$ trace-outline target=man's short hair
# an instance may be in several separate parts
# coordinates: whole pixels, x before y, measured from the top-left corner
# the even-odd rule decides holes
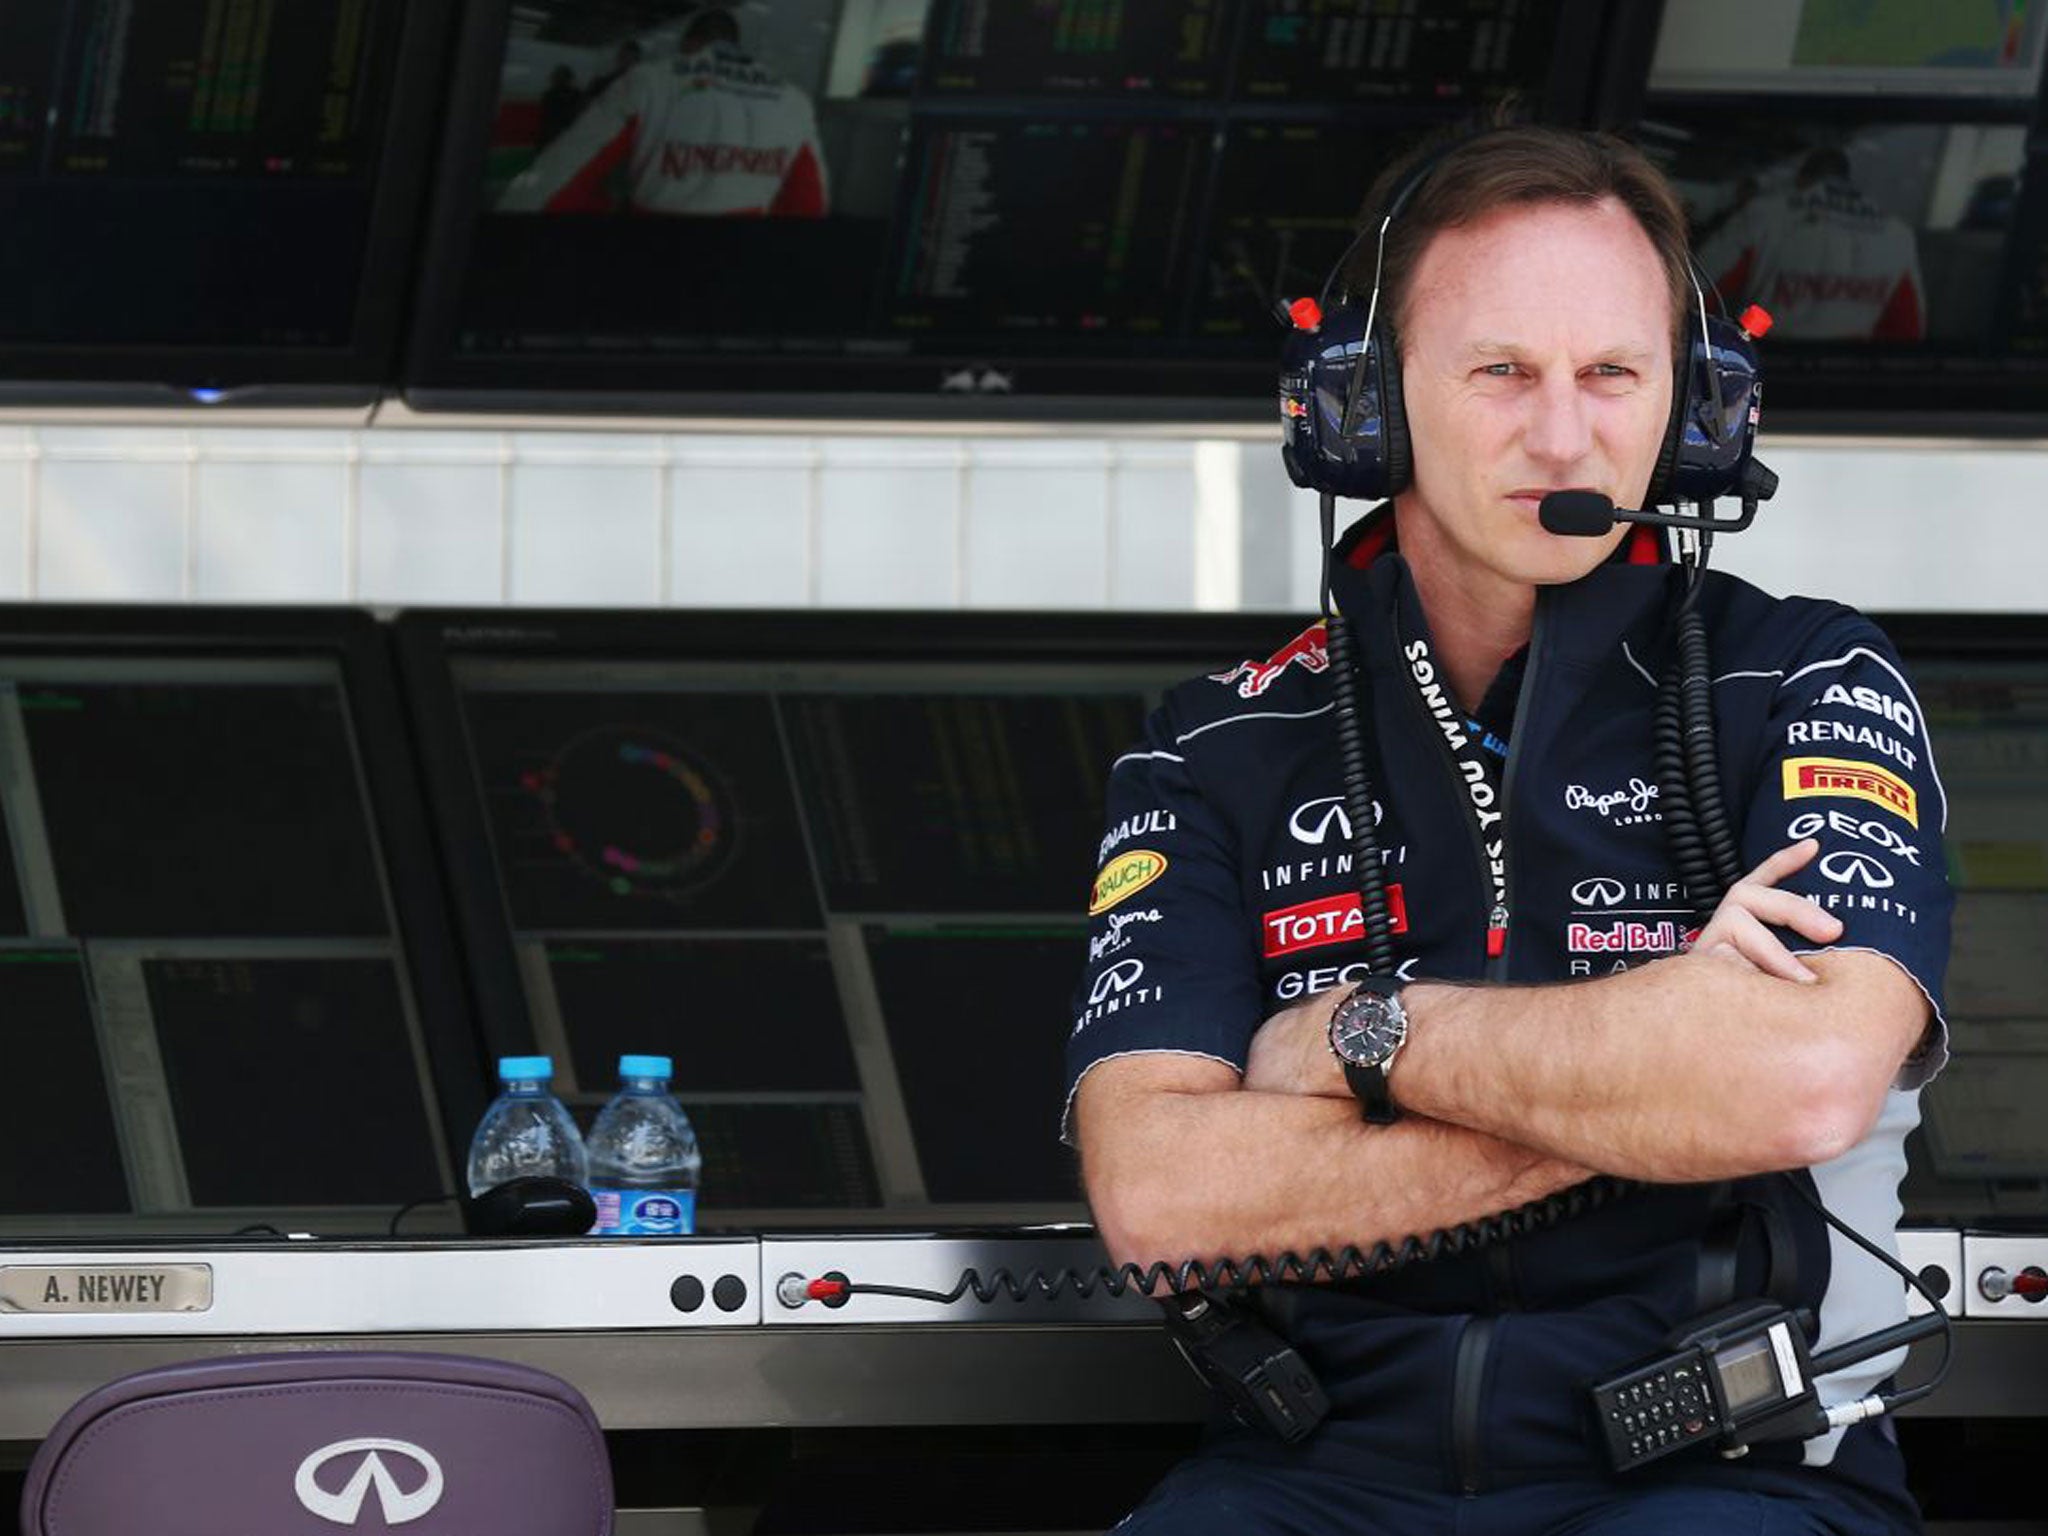
[[[1424,161],[1439,156],[1387,230],[1380,309],[1399,340],[1414,272],[1426,247],[1439,231],[1470,223],[1503,208],[1555,204],[1590,206],[1611,196],[1632,214],[1659,255],[1671,301],[1674,339],[1694,302],[1685,211],[1664,173],[1634,146],[1610,134],[1526,124],[1459,133],[1426,141],[1388,166],[1375,181],[1361,216],[1368,233],[1348,261],[1345,278],[1350,291],[1362,299],[1372,288],[1377,228],[1396,192]],[[1575,302],[1572,295],[1559,295],[1559,304]]]

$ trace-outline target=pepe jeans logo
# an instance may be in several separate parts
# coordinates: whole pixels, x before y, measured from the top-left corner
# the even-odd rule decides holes
[[[1662,820],[1662,813],[1653,807],[1660,794],[1660,787],[1636,775],[1625,785],[1610,791],[1596,792],[1583,785],[1573,784],[1566,787],[1564,801],[1566,808],[1578,810],[1591,809],[1616,826]]]
[[[293,1489],[300,1504],[319,1518],[339,1525],[356,1526],[368,1493],[374,1487],[383,1524],[388,1527],[411,1522],[429,1513],[440,1501],[445,1485],[438,1461],[422,1447],[405,1441],[380,1438],[362,1438],[329,1444],[312,1452],[298,1466]],[[319,1473],[331,1462],[343,1461],[359,1454],[363,1456],[338,1490],[331,1491],[321,1483]],[[401,1487],[399,1479],[385,1463],[386,1454],[408,1460],[424,1474],[417,1486],[409,1491]]]

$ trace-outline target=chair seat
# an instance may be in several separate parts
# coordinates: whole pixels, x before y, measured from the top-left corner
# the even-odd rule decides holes
[[[421,1536],[610,1536],[614,1495],[602,1431],[581,1393],[555,1376],[509,1363],[435,1354],[337,1352],[262,1355],[179,1364],[125,1376],[83,1397],[54,1427],[32,1461],[23,1495],[22,1536],[329,1536],[397,1530]]]

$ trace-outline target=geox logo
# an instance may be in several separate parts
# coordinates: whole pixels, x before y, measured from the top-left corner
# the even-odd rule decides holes
[[[302,1461],[295,1476],[294,1491],[300,1504],[319,1518],[340,1525],[355,1526],[369,1491],[374,1486],[384,1526],[397,1526],[423,1517],[437,1505],[443,1493],[443,1475],[437,1460],[422,1447],[403,1441],[379,1438],[361,1438],[330,1444],[314,1451]],[[318,1473],[329,1463],[360,1454],[364,1457],[336,1492],[323,1486]],[[386,1453],[411,1461],[423,1474],[418,1486],[407,1492],[382,1458]]]

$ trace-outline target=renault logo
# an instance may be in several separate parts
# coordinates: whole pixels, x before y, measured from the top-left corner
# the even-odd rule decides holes
[[[361,1438],[330,1444],[312,1452],[298,1466],[293,1489],[300,1503],[313,1514],[334,1524],[355,1526],[367,1494],[374,1485],[384,1526],[397,1526],[423,1517],[439,1503],[443,1490],[443,1475],[437,1460],[422,1447],[403,1441],[379,1438]],[[337,1491],[329,1491],[319,1480],[320,1470],[330,1462],[343,1461],[359,1454],[363,1457]],[[417,1486],[407,1492],[384,1460],[385,1454],[404,1458],[424,1473]]]
[[[1111,966],[1098,977],[1089,994],[1089,1004],[1100,1004],[1113,993],[1119,993],[1130,987],[1142,976],[1144,969],[1143,962],[1133,959],[1126,959]]]

